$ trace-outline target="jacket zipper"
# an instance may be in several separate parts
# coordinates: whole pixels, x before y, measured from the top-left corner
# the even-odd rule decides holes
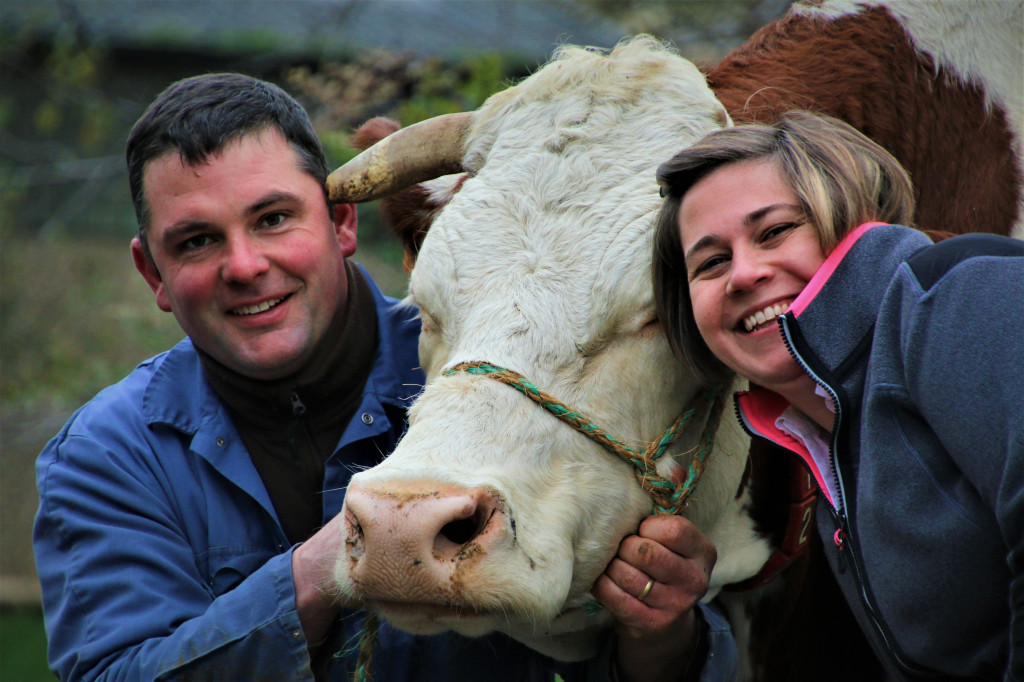
[[[845,573],[847,561],[843,553],[845,549],[848,553],[849,563],[853,566],[854,578],[867,613],[876,631],[895,662],[904,670],[912,673],[928,675],[928,671],[919,668],[905,661],[901,653],[895,649],[874,605],[868,594],[862,568],[850,542],[852,538],[846,513],[845,490],[836,459],[836,444],[842,416],[842,410],[838,396],[831,387],[813,371],[796,351],[792,344],[789,325],[791,320],[796,321],[792,315],[783,314],[778,319],[784,342],[790,354],[801,369],[811,377],[813,381],[827,391],[835,407],[836,414],[829,451],[831,465],[838,495],[837,505],[833,512],[833,519],[837,527],[833,537],[838,553],[837,562],[841,573]]]
[[[298,432],[303,423],[303,417],[306,411],[306,407],[299,397],[298,393],[293,391],[289,397],[292,414],[292,419],[288,422],[287,433],[288,442],[291,452],[293,466],[297,469],[302,466],[302,462],[299,452],[297,440]]]

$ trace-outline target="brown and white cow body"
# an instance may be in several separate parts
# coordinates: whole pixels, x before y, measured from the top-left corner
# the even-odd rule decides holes
[[[505,385],[478,376],[444,373],[457,363],[484,360],[519,372],[605,429],[634,443],[656,438],[699,388],[673,359],[653,319],[649,280],[650,236],[659,200],[653,169],[680,148],[724,122],[720,101],[735,120],[768,120],[791,108],[811,108],[844,118],[890,148],[911,173],[920,198],[919,225],[948,232],[985,231],[1024,236],[1021,226],[1022,2],[830,1],[795,6],[787,16],[763,29],[706,74],[717,99],[691,64],[644,39],[620,47],[609,57],[571,49],[518,86],[496,95],[472,116],[455,164],[467,172],[410,188],[393,197],[388,208],[416,261],[409,292],[424,313],[420,355],[429,381],[413,410],[409,432],[392,455],[379,466],[354,476],[347,498],[348,545],[337,566],[337,585],[401,628],[423,633],[451,629],[472,635],[499,629],[555,657],[571,659],[589,655],[605,618],[586,615],[587,588],[650,507],[628,467]],[[763,464],[755,462],[752,486],[742,486],[749,444],[732,419],[725,419],[705,476],[687,512],[719,547],[712,592],[757,572],[778,536],[761,535],[748,504]],[[812,573],[787,585],[803,588],[802,603],[832,604],[807,590],[817,578]],[[747,662],[745,676],[771,679],[780,672]],[[790,620],[826,637],[818,623],[792,614]],[[775,508],[785,519],[785,490],[777,491]],[[674,450],[684,454],[695,442],[690,434]],[[335,196],[347,200],[367,198],[357,192]],[[792,636],[771,643],[801,646]]]

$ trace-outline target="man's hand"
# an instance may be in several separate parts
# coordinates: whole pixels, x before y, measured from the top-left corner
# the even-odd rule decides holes
[[[360,603],[342,601],[334,587],[334,567],[343,543],[343,514],[338,514],[326,525],[293,551],[292,558],[292,571],[296,594],[296,605],[301,625],[311,647],[322,641],[341,608],[360,608]]]
[[[692,656],[697,647],[699,621],[693,609],[708,590],[709,578],[717,557],[713,544],[690,521],[678,516],[650,516],[642,522],[636,535],[627,536],[620,545],[618,553],[592,587],[593,593],[616,618],[618,674],[624,682],[676,681],[684,679]]]

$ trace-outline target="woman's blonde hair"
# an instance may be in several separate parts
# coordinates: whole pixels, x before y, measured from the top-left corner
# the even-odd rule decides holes
[[[781,116],[776,123],[742,125],[712,132],[692,146],[681,151],[657,170],[657,178],[665,199],[656,224],[652,273],[657,312],[674,353],[704,381],[716,385],[731,380],[732,372],[711,353],[696,328],[689,293],[687,271],[680,239],[679,211],[684,195],[701,179],[724,165],[742,161],[766,160],[776,163],[796,196],[810,224],[816,229],[823,252],[828,254],[854,227],[869,221],[911,225],[915,202],[912,184],[906,172],[886,150],[849,125],[832,117],[794,110]]]

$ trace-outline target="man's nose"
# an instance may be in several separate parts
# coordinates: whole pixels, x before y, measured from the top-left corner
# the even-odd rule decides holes
[[[225,281],[232,282],[249,282],[266,272],[269,268],[269,261],[261,248],[253,239],[246,237],[229,240],[222,268],[222,276]]]

